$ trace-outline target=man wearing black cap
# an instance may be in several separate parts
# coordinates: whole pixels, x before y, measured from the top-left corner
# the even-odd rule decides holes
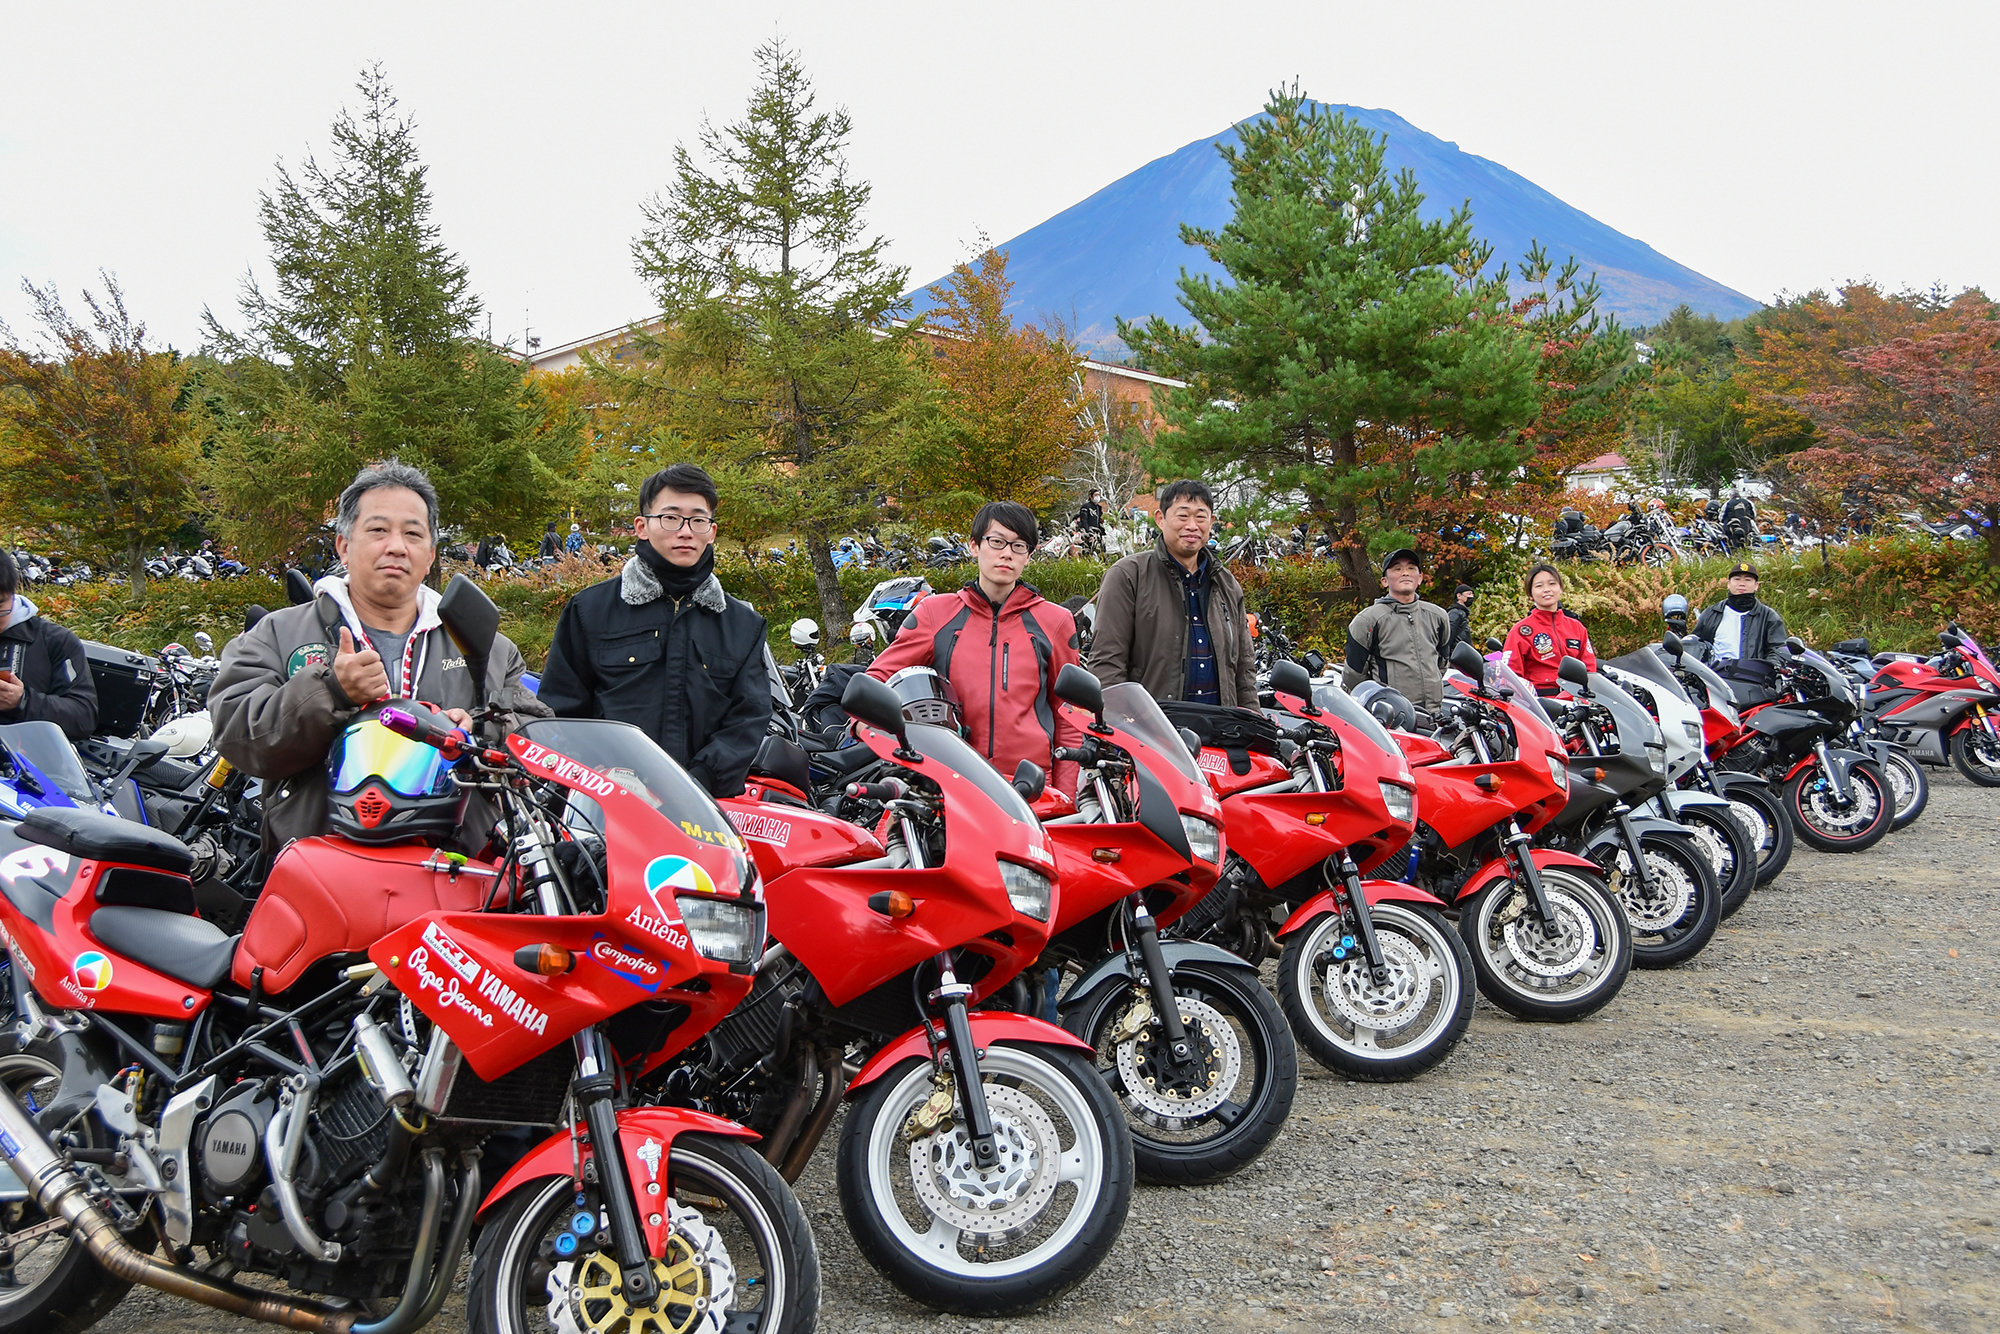
[[[1470,609],[1476,590],[1468,584],[1461,583],[1456,586],[1453,606],[1447,610],[1450,633],[1450,644],[1455,646],[1459,642],[1472,643],[1470,624]]]
[[[1423,579],[1421,554],[1406,548],[1390,552],[1381,565],[1385,594],[1360,612],[1350,623],[1346,648],[1346,679],[1349,686],[1370,677],[1405,695],[1422,714],[1436,716],[1443,704],[1442,675],[1451,647],[1451,624],[1444,609],[1419,599],[1416,592]]]
[[[1761,702],[1755,695],[1768,699],[1779,657],[1789,635],[1780,614],[1757,598],[1759,579],[1754,566],[1741,560],[1730,568],[1727,581],[1729,597],[1705,610],[1695,625],[1694,637],[1708,645],[1708,659],[1719,676],[1749,688],[1750,694],[1738,689],[1739,703]]]

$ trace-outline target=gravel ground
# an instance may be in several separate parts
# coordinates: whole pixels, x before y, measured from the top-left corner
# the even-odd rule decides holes
[[[1481,1001],[1467,1040],[1443,1067],[1409,1085],[1355,1086],[1310,1063],[1287,1130],[1260,1161],[1228,1182],[1194,1191],[1141,1187],[1115,1251],[1079,1292],[1008,1330],[1425,1329],[1851,1331],[1880,1329],[1981,1332],[2000,1328],[2000,1167],[1994,1156],[2000,1029],[1993,998],[2000,983],[1999,795],[1934,769],[1932,807],[1914,827],[1855,857],[1799,852],[1777,884],[1758,891],[1702,955],[1673,971],[1637,973],[1605,1013],[1573,1026],[1522,1024]],[[822,1330],[959,1332],[999,1326],[935,1315],[901,1297],[860,1260],[840,1219],[828,1153],[800,1185],[821,1246],[826,1288]],[[153,1334],[234,1334],[259,1327],[137,1292],[99,1328]],[[457,1301],[433,1329],[462,1329]]]

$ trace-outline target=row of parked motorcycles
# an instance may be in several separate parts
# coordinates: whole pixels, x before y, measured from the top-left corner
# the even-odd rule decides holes
[[[0,916],[7,1026],[0,1065],[0,1331],[87,1328],[137,1283],[290,1328],[406,1334],[436,1315],[470,1246],[467,1321],[476,1330],[810,1330],[819,1310],[818,1248],[792,1187],[822,1147],[833,1155],[842,1218],[867,1261],[900,1290],[941,1311],[998,1316],[1040,1307],[1086,1279],[1119,1237],[1135,1181],[1198,1186],[1252,1163],[1283,1131],[1298,1081],[1298,1050],[1350,1080],[1411,1080],[1449,1058],[1470,1025],[1475,991],[1527,1021],[1574,1021],[1613,1002],[1633,969],[1682,963],[1787,862],[1795,835],[1826,851],[1859,851],[1922,811],[1888,777],[1892,754],[2000,784],[1999,679],[1972,636],[1953,626],[1936,658],[1821,656],[1796,643],[1769,696],[1745,700],[1676,636],[1589,670],[1565,660],[1560,695],[1541,698],[1493,655],[1459,645],[1443,713],[1421,732],[1406,700],[1371,684],[1347,692],[1314,655],[1272,658],[1260,711],[1186,706],[1066,666],[1054,688],[1081,735],[1075,796],[1050,790],[1034,765],[1004,777],[964,741],[952,700],[925,671],[846,679],[836,728],[800,720],[774,663],[780,718],[741,795],[714,801],[636,728],[600,720],[516,720],[486,704],[463,729],[409,701],[390,701],[350,727],[342,752],[370,776],[341,832],[262,849],[258,785],[207,748],[199,673],[151,737],[97,737],[79,751],[47,723],[0,727]],[[500,615],[474,582],[458,577],[439,613],[480,681]],[[461,796],[449,835],[396,838],[393,812],[441,794]]]

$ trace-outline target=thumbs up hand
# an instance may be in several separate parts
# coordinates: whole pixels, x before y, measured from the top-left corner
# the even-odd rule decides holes
[[[344,627],[340,630],[338,647],[333,663],[334,677],[342,692],[350,702],[359,705],[368,704],[389,697],[389,683],[381,658],[372,645],[357,653],[350,632]]]

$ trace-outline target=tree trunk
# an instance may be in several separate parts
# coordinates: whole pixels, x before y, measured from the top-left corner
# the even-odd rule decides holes
[[[1334,551],[1351,586],[1359,593],[1363,602],[1372,601],[1380,592],[1380,585],[1367,552],[1366,537],[1359,532],[1358,513],[1351,499],[1344,499],[1333,509],[1329,531],[1341,535]],[[1358,463],[1358,444],[1350,432],[1333,441],[1336,466],[1341,475],[1351,475]]]
[[[804,535],[804,543],[812,568],[823,620],[822,643],[833,643],[845,638],[850,618],[840,588],[837,569],[832,559],[829,539],[823,531],[809,528]]]
[[[128,601],[134,608],[143,606],[146,598],[146,570],[143,546],[134,540],[127,544],[126,554],[128,577]]]

